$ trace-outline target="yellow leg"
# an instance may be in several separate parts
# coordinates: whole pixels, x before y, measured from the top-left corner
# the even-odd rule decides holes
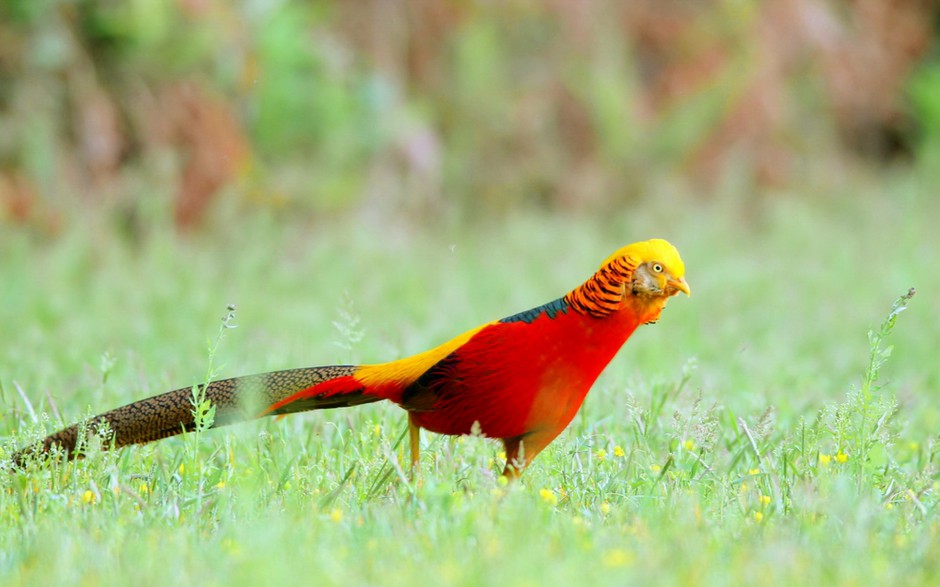
[[[413,417],[409,414],[409,434],[410,446],[411,468],[414,475],[420,472],[420,426],[414,421]]]

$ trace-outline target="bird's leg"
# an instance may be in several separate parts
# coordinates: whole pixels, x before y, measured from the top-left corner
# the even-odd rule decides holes
[[[503,475],[511,481],[520,477],[525,467],[531,459],[527,459],[523,437],[518,437],[504,440],[506,459]]]
[[[510,481],[519,478],[534,458],[557,436],[558,432],[537,432],[503,440],[506,454],[506,463],[503,473]]]
[[[415,421],[412,415],[409,414],[408,420],[410,448],[411,471],[413,476],[420,477],[420,427]]]

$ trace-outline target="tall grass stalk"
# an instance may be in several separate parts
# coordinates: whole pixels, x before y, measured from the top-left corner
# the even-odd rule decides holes
[[[234,323],[236,306],[230,303],[227,307],[227,312],[222,320],[215,340],[209,344],[206,374],[203,382],[193,386],[191,400],[194,423],[193,429],[190,435],[191,462],[194,466],[197,482],[196,498],[197,502],[197,511],[201,511],[204,494],[206,474],[204,463],[199,454],[201,435],[213,425],[216,413],[216,408],[206,396],[206,390],[209,384],[218,376],[215,366],[215,358],[227,331],[237,327]]]
[[[896,299],[890,311],[877,330],[872,329],[868,330],[869,357],[860,391],[857,395],[857,404],[856,409],[860,419],[860,423],[856,440],[856,476],[857,486],[860,491],[872,468],[877,464],[872,462],[872,450],[880,443],[886,443],[886,439],[882,432],[896,410],[896,400],[892,394],[881,394],[882,388],[878,383],[880,371],[891,355],[894,346],[884,343],[894,328],[898,316],[904,311],[916,292],[914,288],[910,288],[907,292]]]

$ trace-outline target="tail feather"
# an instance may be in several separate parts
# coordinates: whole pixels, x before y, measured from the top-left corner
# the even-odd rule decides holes
[[[330,379],[311,387],[299,390],[270,404],[260,415],[281,415],[314,409],[352,406],[375,401],[383,398],[373,394],[366,394],[364,385],[350,374]]]
[[[217,408],[213,428],[272,414],[283,414],[311,410],[350,406],[377,401],[382,398],[366,394],[362,388],[348,387],[343,389],[315,390],[319,385],[336,380],[349,380],[358,367],[345,365],[284,370],[249,376],[225,379],[212,382],[205,387],[205,397]],[[168,392],[114,409],[63,429],[30,446],[14,453],[12,461],[20,467],[30,455],[46,453],[57,447],[70,459],[77,456],[76,450],[84,430],[92,433],[106,424],[112,435],[105,447],[118,447],[149,442],[176,435],[194,428],[194,421],[191,386]]]

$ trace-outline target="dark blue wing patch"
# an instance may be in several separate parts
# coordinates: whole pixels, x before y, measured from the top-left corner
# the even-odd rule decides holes
[[[501,323],[506,323],[521,322],[530,323],[534,321],[544,313],[549,319],[553,319],[559,315],[567,313],[569,306],[563,297],[537,307],[523,311],[500,320]]]

